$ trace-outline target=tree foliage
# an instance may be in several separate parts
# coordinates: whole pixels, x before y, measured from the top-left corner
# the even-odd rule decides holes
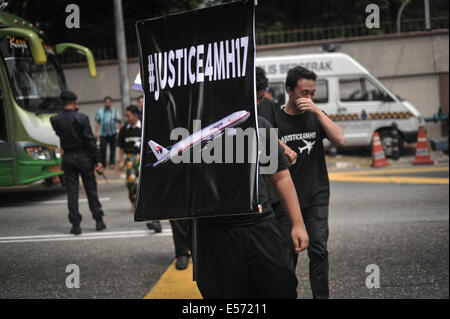
[[[40,25],[52,43],[67,41],[77,42],[93,49],[115,47],[113,4],[113,0],[48,0],[44,1],[28,0],[9,0],[9,5],[6,10]],[[256,32],[317,27],[341,26],[356,24],[363,24],[367,15],[364,10],[368,4],[374,3],[380,6],[381,24],[385,21],[395,21],[400,7],[404,0],[312,0],[308,1],[300,0],[259,0],[256,9]],[[136,21],[170,14],[231,1],[222,0],[122,0],[127,40],[131,45],[135,44],[136,39],[134,26]],[[69,3],[76,3],[80,8],[80,29],[66,29],[65,20],[68,14],[64,10]],[[424,0],[411,0],[404,11],[402,19],[424,18]],[[448,16],[449,0],[430,0],[431,16]]]

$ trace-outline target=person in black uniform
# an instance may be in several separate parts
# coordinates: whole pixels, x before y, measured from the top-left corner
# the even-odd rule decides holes
[[[50,121],[53,128],[60,140],[60,145],[63,150],[62,169],[64,172],[64,179],[68,195],[69,220],[72,225],[70,232],[76,235],[81,234],[80,224],[83,216],[79,213],[78,206],[79,175],[81,176],[91,212],[93,217],[96,222],[96,230],[100,231],[106,228],[103,218],[104,214],[97,193],[97,185],[94,170],[99,174],[103,174],[103,165],[101,164],[99,151],[96,145],[96,139],[92,132],[88,117],[84,114],[78,113],[77,101],[77,97],[72,91],[63,91],[61,94],[61,100],[64,111],[55,116],[51,117]]]

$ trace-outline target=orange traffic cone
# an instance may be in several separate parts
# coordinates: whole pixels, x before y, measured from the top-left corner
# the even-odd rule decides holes
[[[434,161],[431,160],[428,141],[427,140],[426,131],[424,127],[420,126],[418,131],[418,135],[416,147],[416,153],[414,161],[412,163],[413,165],[424,164],[434,164]]]
[[[378,132],[373,133],[372,146],[372,161],[371,166],[375,168],[388,166],[390,165],[388,161],[386,159],[384,151],[381,142],[380,137]]]

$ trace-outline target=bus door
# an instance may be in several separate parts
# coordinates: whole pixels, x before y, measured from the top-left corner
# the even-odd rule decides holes
[[[6,114],[3,97],[0,89],[0,187],[14,184],[14,175],[13,158],[11,150],[11,144],[8,139],[7,126],[7,121]]]

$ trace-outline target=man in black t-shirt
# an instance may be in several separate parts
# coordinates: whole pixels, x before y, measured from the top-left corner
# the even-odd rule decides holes
[[[126,125],[122,126],[119,132],[118,142],[120,150],[119,155],[119,166],[120,170],[126,169],[126,184],[128,189],[129,197],[132,206],[132,210],[134,210],[139,174],[140,157],[141,137],[141,122],[139,119],[139,108],[135,105],[131,105],[127,107],[125,114]],[[162,230],[160,221],[155,221],[147,224],[147,228],[156,230],[154,232],[161,232]]]
[[[139,176],[139,170],[141,139],[141,122],[139,119],[139,111],[138,107],[134,105],[131,105],[127,107],[125,114],[126,124],[120,129],[118,141],[120,149],[119,167],[121,171],[126,167],[126,174],[127,186],[129,193],[129,198],[134,208],[136,197],[137,180]]]
[[[294,151],[298,154],[295,162],[290,169],[304,217],[306,228],[310,237],[310,244],[308,249],[310,281],[314,298],[329,298],[328,275],[328,253],[327,249],[328,231],[328,210],[330,189],[323,145],[323,139],[327,138],[338,147],[344,146],[345,140],[343,132],[312,100],[315,92],[316,74],[300,66],[289,69],[286,80],[286,91],[289,97],[287,105],[281,110],[275,113],[275,120],[274,127],[278,128],[279,137],[286,153]],[[285,214],[278,214],[277,219],[281,225],[289,224]],[[287,231],[290,227],[283,226]]]
[[[202,218],[197,221],[197,250],[196,254],[198,271],[197,285],[204,298],[297,298],[296,286],[298,282],[294,272],[290,266],[292,257],[291,249],[295,249],[297,253],[306,249],[308,245],[309,238],[304,226],[302,215],[291,177],[288,169],[289,164],[280,145],[276,143],[276,149],[270,149],[270,138],[278,139],[270,129],[272,125],[263,118],[258,116],[258,124],[261,138],[259,142],[260,150],[268,154],[277,153],[277,169],[275,173],[268,175],[258,174],[258,201],[262,208],[260,213],[238,216]],[[271,191],[269,184],[277,191],[285,210],[293,225],[290,238],[292,245],[288,244],[281,229],[278,224],[271,206]],[[257,93],[257,101],[259,105],[262,99]],[[266,130],[264,135],[261,130]]]
[[[137,100],[138,101],[139,113],[139,120],[143,121],[142,120],[143,112],[144,103],[144,99],[143,95],[140,95]]]
[[[271,124],[275,122],[275,119],[274,119],[277,106],[267,97],[268,80],[265,71],[260,67],[255,67],[256,81],[256,89],[257,99],[258,115],[266,119]]]
[[[306,249],[308,245],[308,237],[304,225],[294,186],[288,170],[289,164],[278,142],[276,150],[270,149],[266,154],[274,153],[278,154],[278,164],[276,173],[268,175],[260,174],[258,179],[259,197],[258,201],[262,208],[262,212],[247,215],[207,218],[198,219],[197,243],[198,273],[197,285],[204,298],[296,298],[296,292],[297,280],[294,272],[290,266],[292,254],[290,250],[294,248],[297,253]],[[270,195],[269,182],[276,189],[288,215],[293,225],[290,239],[292,246],[287,243],[283,233],[276,221],[275,216],[270,204]],[[260,148],[263,150],[270,145],[269,141],[271,125],[263,118],[259,116],[258,121],[261,136],[261,128],[266,130],[266,139],[260,138]],[[276,140],[278,136],[271,136]]]
[[[256,67],[256,85],[257,95],[258,115],[264,118],[274,127],[276,127],[275,114],[280,111],[280,107],[266,96],[268,85],[268,80],[265,71],[260,67]],[[279,141],[291,165],[295,164],[297,157],[297,153],[285,145],[281,139]]]
[[[141,142],[141,122],[139,118],[140,114],[140,110],[138,106],[134,105],[130,105],[126,110],[125,116],[127,124],[122,127],[119,133],[120,161],[120,170],[126,169],[126,182],[129,193],[129,198],[132,204],[133,210],[136,199],[136,191],[139,175],[139,162]],[[188,226],[187,221],[181,221],[170,220],[171,225],[173,232],[173,238],[175,249],[176,262],[175,266],[179,271],[187,268],[190,256],[187,230]],[[146,223],[148,229],[153,230],[158,233],[162,232],[162,227],[160,221],[153,221]]]

